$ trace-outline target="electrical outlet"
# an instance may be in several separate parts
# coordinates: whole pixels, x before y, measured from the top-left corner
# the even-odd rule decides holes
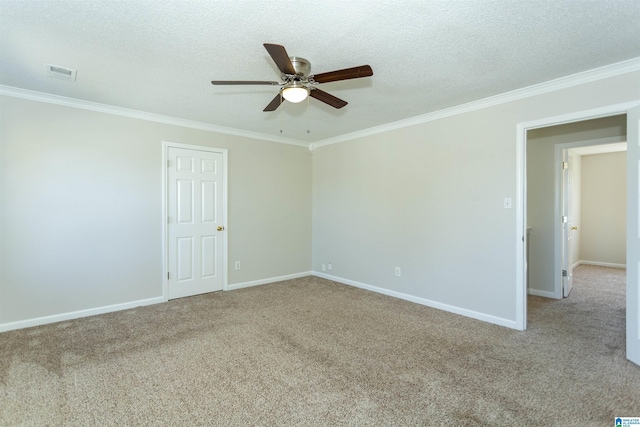
[[[329,271],[333,270],[332,269],[332,264],[330,261],[327,266]]]
[[[236,270],[240,270],[241,268],[241,263],[240,261],[236,261],[235,264],[235,268]]]
[[[326,265],[323,263],[321,266],[321,268],[323,272],[326,271]]]
[[[401,277],[401,268],[399,267],[395,267],[395,276],[397,277]]]

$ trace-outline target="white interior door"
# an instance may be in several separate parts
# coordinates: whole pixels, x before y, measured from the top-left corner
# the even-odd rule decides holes
[[[628,194],[627,213],[627,279],[626,302],[626,329],[627,335],[626,339],[627,357],[630,361],[640,365],[640,318],[639,314],[640,304],[639,280],[640,246],[639,172],[640,152],[640,140],[639,136],[640,120],[640,107],[635,107],[627,111],[627,190]]]
[[[168,226],[167,235],[168,257],[168,295],[170,299],[216,291],[223,289],[223,253],[224,249],[223,238],[224,229],[223,218],[224,165],[222,153],[182,148],[167,147],[167,198]]]
[[[569,161],[569,149],[563,149],[562,192],[562,214],[563,218],[562,231],[563,260],[562,267],[563,297],[568,297],[572,288],[573,279],[572,268],[573,264],[572,247],[572,237],[574,226],[572,214],[572,183],[571,164]]]

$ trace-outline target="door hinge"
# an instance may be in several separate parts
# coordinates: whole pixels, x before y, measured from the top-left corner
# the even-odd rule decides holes
[[[567,270],[562,270],[562,277],[567,277]]]
[[[562,216],[561,219],[561,221],[563,224],[568,222],[568,217],[566,216]]]
[[[170,278],[170,274],[171,273],[167,272],[167,280],[171,279]]]
[[[569,168],[569,164],[568,162],[564,162],[563,160],[562,165],[562,169],[565,170]]]

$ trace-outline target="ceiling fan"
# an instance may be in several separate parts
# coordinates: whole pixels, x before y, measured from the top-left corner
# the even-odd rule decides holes
[[[373,72],[369,65],[365,65],[318,74],[314,75],[310,74],[311,65],[309,61],[300,57],[289,57],[284,46],[266,43],[263,45],[281,72],[281,82],[273,81],[223,81],[215,80],[210,83],[214,85],[265,85],[280,86],[279,92],[263,111],[275,111],[285,99],[294,103],[303,101],[309,96],[336,108],[343,108],[347,102],[317,88],[318,84],[371,76]]]

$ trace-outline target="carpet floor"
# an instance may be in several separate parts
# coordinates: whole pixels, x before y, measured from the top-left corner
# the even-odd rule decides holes
[[[175,300],[167,303],[0,334],[0,425],[5,426],[263,425],[376,425],[480,426],[497,425],[540,426],[613,426],[615,416],[640,416],[640,368],[625,359],[625,270],[581,265],[575,271],[575,286],[569,298],[558,300],[529,296],[529,329],[524,333],[313,277]]]

